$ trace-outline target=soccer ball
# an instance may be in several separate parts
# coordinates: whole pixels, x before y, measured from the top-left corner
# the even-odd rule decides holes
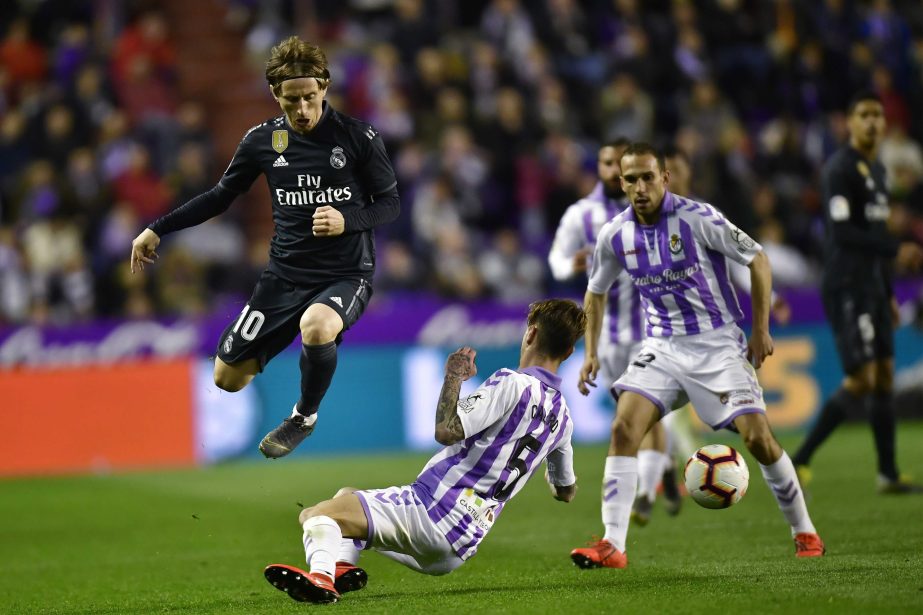
[[[749,482],[749,471],[745,461],[738,451],[726,445],[718,444],[711,444],[698,449],[687,461],[684,473],[684,481],[688,492],[697,503],[706,508],[715,509],[726,508],[738,502],[746,493]]]

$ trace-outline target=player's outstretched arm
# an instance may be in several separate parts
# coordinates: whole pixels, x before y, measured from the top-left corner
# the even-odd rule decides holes
[[[770,299],[771,293],[771,270],[768,257],[762,252],[758,252],[749,265],[751,278],[753,327],[748,346],[748,358],[755,368],[759,368],[767,357],[773,353],[773,343],[769,330]]]
[[[449,355],[446,364],[444,381],[437,406],[435,421],[435,438],[439,443],[447,446],[463,440],[465,436],[464,429],[458,414],[458,405],[461,383],[477,374],[477,369],[475,363],[476,351],[469,347],[463,347]]]
[[[153,230],[146,228],[133,240],[132,245],[130,261],[131,272],[143,271],[145,263],[152,264],[158,257],[156,250],[160,242],[160,237]]]
[[[545,472],[545,479],[550,488],[552,495],[556,500],[568,503],[575,497],[577,489],[576,478],[573,472],[573,451],[568,439],[568,444],[551,451],[547,459],[547,464]]]
[[[589,387],[596,387],[595,381],[599,368],[597,349],[599,337],[601,332],[603,315],[606,303],[606,296],[587,290],[584,300],[584,309],[587,316],[587,327],[585,335],[585,359],[581,369],[578,384],[578,389],[584,396],[589,394]]]
[[[220,183],[211,189],[193,198],[181,206],[157,219],[132,242],[131,267],[132,272],[143,270],[145,263],[152,263],[158,257],[155,251],[163,235],[197,225],[226,211],[236,196],[235,191],[224,188]]]

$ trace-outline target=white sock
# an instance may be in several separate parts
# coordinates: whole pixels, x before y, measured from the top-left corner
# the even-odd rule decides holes
[[[604,538],[624,553],[631,510],[637,489],[638,475],[638,457],[610,456],[606,459],[603,482],[602,505],[602,518],[605,528]]]
[[[816,533],[816,530],[809,516],[794,466],[787,453],[783,450],[781,457],[774,463],[768,466],[760,465],[763,476],[772,491],[783,514],[791,527],[792,534],[803,533]]]
[[[310,426],[316,422],[317,418],[317,414],[316,412],[306,417],[304,421],[305,425]],[[302,416],[297,410],[297,403],[296,403],[289,418],[293,418],[297,416]]]
[[[676,413],[672,412],[661,420],[664,428],[664,435],[666,440],[664,453],[671,461],[676,445],[676,440],[677,438],[675,434],[676,428],[674,425],[675,419],[667,421],[666,418],[671,417]]]
[[[664,453],[654,449],[643,449],[638,452],[637,458],[638,462],[637,468],[638,474],[638,490],[637,497],[644,496],[654,503],[656,497],[656,488],[660,481],[669,459]]]
[[[344,538],[341,542],[337,558],[337,562],[346,562],[352,565],[356,565],[359,559],[361,550],[365,547],[365,542],[357,539]]]
[[[304,532],[303,537],[307,564],[310,572],[322,573],[333,579],[335,575],[336,560],[342,541],[342,533],[337,523],[329,517],[322,515],[310,518],[303,523]]]

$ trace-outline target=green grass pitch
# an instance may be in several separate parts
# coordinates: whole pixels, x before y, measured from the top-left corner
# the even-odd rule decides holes
[[[628,570],[579,570],[570,563],[568,552],[601,531],[598,502],[604,447],[578,447],[576,457],[579,492],[571,505],[555,502],[537,476],[508,507],[475,558],[445,578],[419,575],[371,552],[362,557],[370,578],[367,589],[346,595],[338,605],[318,606],[295,603],[264,581],[261,568],[273,561],[303,566],[298,508],[330,496],[339,486],[379,487],[410,482],[427,458],[422,455],[368,456],[301,461],[235,463],[200,470],[44,479],[0,481],[0,613],[293,613],[325,608],[344,613],[449,613],[492,612],[527,613],[638,613],[745,612],[768,613],[923,613],[923,496],[875,496],[872,439],[867,425],[853,425],[839,430],[816,457],[808,507],[828,547],[827,558],[798,561],[787,529],[751,457],[751,490],[738,506],[724,511],[704,510],[687,499],[678,518],[668,518],[659,507],[648,527],[630,529]],[[899,450],[903,468],[923,478],[923,423],[900,425]],[[738,436],[724,432],[713,439],[739,447]],[[782,442],[791,450],[800,438],[788,436]]]

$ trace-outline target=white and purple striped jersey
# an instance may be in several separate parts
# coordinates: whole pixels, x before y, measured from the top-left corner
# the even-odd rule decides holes
[[[640,293],[646,316],[646,335],[657,337],[697,334],[740,320],[743,316],[737,297],[731,282],[727,257],[745,266],[749,264],[762,247],[728,220],[713,206],[665,192],[659,221],[653,225],[642,225],[630,207],[611,220],[600,232],[587,290],[600,294],[606,293],[622,271],[627,271]]]
[[[574,277],[573,257],[582,248],[594,249],[599,232],[606,223],[629,206],[626,199],[612,199],[605,195],[602,182],[598,182],[591,193],[568,207],[559,223],[548,258],[550,268],[555,279],[561,281]],[[601,331],[608,333],[608,340],[615,345],[631,344],[641,340],[644,336],[642,325],[644,318],[640,298],[629,275],[625,273],[619,276],[616,283],[611,287]],[[588,264],[592,263],[592,256]]]
[[[529,367],[519,372],[506,369],[498,370],[476,391],[458,402],[458,411],[466,436],[464,440],[443,449],[430,459],[411,487],[425,507],[431,520],[445,536],[458,556],[463,559],[471,557],[508,500],[514,497],[547,457],[549,478],[553,485],[568,486],[575,483],[571,437],[573,428],[569,410],[560,391],[560,377],[539,367]]]

